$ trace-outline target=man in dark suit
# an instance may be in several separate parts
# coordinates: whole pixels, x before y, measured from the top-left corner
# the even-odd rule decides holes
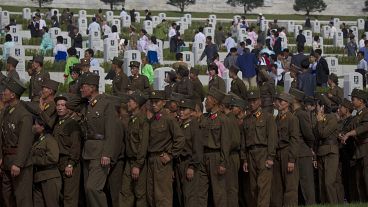
[[[316,74],[317,86],[327,87],[328,76],[329,74],[329,67],[327,62],[321,55],[322,53],[321,49],[316,49],[315,51],[315,55],[317,62],[316,70]]]
[[[298,54],[294,55],[291,60],[291,66],[296,68],[298,70],[296,71],[302,72],[301,62],[308,57],[304,54],[304,46],[298,46],[297,51],[298,49]]]

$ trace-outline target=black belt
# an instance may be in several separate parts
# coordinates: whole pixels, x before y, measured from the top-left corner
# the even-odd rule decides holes
[[[100,134],[93,134],[91,135],[87,135],[87,140],[103,140],[105,138],[104,135]]]
[[[205,147],[204,149],[204,153],[217,153],[221,152],[221,149],[214,149]]]
[[[46,171],[44,170],[58,169],[56,163],[55,165],[41,166],[34,166],[34,168],[35,172]]]
[[[328,145],[337,145],[338,143],[339,142],[335,139],[329,139],[327,140],[320,140],[319,142],[319,146]]]
[[[255,144],[257,145],[252,145],[246,148],[249,150],[252,150],[264,148],[267,148],[267,145]]]

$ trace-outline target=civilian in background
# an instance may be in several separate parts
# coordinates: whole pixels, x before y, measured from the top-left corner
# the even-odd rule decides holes
[[[345,45],[345,52],[347,52],[347,55],[350,57],[355,57],[358,49],[358,47],[355,41],[355,38],[354,37],[350,37],[350,41]]]
[[[296,39],[297,45],[297,49],[298,47],[302,47],[304,48],[306,41],[306,39],[303,33],[303,30],[299,30],[299,33]]]
[[[317,61],[316,72],[316,76],[317,86],[326,87],[327,87],[327,84],[329,72],[329,68],[327,62],[322,56],[322,51],[321,49],[317,49],[314,53]]]
[[[232,34],[230,33],[226,34],[228,35],[228,39],[227,37],[224,44],[227,49],[228,54],[229,53],[231,49],[232,48],[237,47],[237,45],[235,41],[232,37]]]
[[[258,63],[258,60],[255,54],[250,52],[249,49],[245,49],[245,51],[242,55],[238,56],[236,65],[242,72],[242,77],[243,81],[248,89],[250,88],[257,87],[256,71],[256,67]]]
[[[366,84],[367,76],[366,78],[367,74],[368,66],[367,62],[364,58],[365,55],[363,51],[359,51],[357,55],[357,58],[358,62],[356,72],[361,73],[363,77],[363,85],[364,89],[366,88]]]
[[[308,58],[304,58],[306,59],[302,60],[301,65],[302,72],[298,77],[298,89],[304,92],[306,96],[311,96],[313,98],[316,87],[316,77],[311,73],[310,68],[310,62]]]
[[[14,44],[13,39],[11,35],[10,34],[6,34],[5,39],[5,43],[3,45],[3,61],[5,62],[9,56],[11,48],[13,48],[15,46],[15,42]]]
[[[214,38],[215,43],[219,49],[220,47],[221,49],[222,44],[224,43],[226,38],[222,26],[219,26],[217,32],[216,30]]]

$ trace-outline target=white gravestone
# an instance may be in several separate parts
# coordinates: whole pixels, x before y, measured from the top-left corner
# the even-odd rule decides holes
[[[61,29],[56,27],[52,27],[54,28],[50,28],[49,30],[51,38],[52,39],[56,39],[56,37],[61,35]]]
[[[131,75],[130,67],[129,66],[131,61],[137,61],[141,63],[141,55],[140,51],[136,50],[129,50],[124,52],[124,65],[123,63],[124,68],[123,69],[125,73],[129,76]]]
[[[361,74],[356,72],[352,72],[344,75],[344,98],[350,99],[351,97],[349,96],[353,90],[354,88],[363,89],[363,78]]]
[[[94,50],[94,51],[99,50],[101,51],[102,49],[101,40],[102,42],[101,38],[101,34],[100,31],[94,31],[89,34],[89,47]]]
[[[204,31],[204,34],[207,38],[207,36],[211,36],[213,41],[214,41],[214,31],[215,29],[211,27],[205,27],[203,31]]]
[[[17,71],[19,75],[21,80],[25,80],[25,51],[24,47],[19,45],[16,45],[10,49],[10,56],[14,57],[15,58],[19,61],[17,65],[16,70]]]
[[[241,16],[240,15],[237,15],[233,16],[233,21],[236,23],[240,22],[239,21],[240,18],[241,20]]]
[[[112,27],[114,24],[117,28],[117,31],[119,35],[121,32],[121,20],[119,19],[113,19],[112,23]]]
[[[162,22],[162,20],[166,19],[166,13],[159,13],[160,22]]]
[[[322,26],[322,32],[321,30],[322,34],[322,37],[328,39],[330,35],[330,30],[331,30],[330,26],[326,25]]]
[[[127,28],[128,27],[132,26],[131,25],[131,19],[130,15],[124,15],[122,18],[122,26]]]
[[[90,70],[91,72],[100,76],[99,81],[99,91],[100,93],[104,93],[105,91],[105,80],[104,78],[106,75],[104,71],[104,68],[97,66],[98,67],[94,66],[95,67],[90,67]]]
[[[357,21],[357,25],[359,30],[363,30],[364,29],[365,21],[364,19],[358,19]]]
[[[162,63],[163,61],[163,41],[159,39],[157,39],[157,45],[159,49],[158,52],[159,58],[160,56],[159,60],[159,63]]]
[[[324,38],[320,36],[319,39],[320,46],[321,48],[320,49],[322,50],[322,54],[324,54]]]
[[[82,17],[78,19],[78,23],[79,31],[82,35],[86,35],[88,27],[87,18],[82,18]]]
[[[284,91],[285,93],[289,93],[290,87],[291,89],[291,84],[293,80],[293,78],[291,78],[290,72],[286,72],[284,76]]]
[[[180,20],[181,21],[184,28],[183,29],[185,30],[189,28],[189,20],[185,17],[181,17]]]
[[[31,20],[32,16],[32,13],[30,8],[23,8],[22,13],[22,15],[23,19],[27,20]]]
[[[195,65],[199,64],[200,65],[206,65],[206,62],[205,57],[200,63],[200,58],[205,48],[205,42],[194,42],[193,41],[192,50],[194,57],[194,61]]]
[[[173,68],[169,67],[161,67],[163,68],[158,68],[154,70],[154,79],[153,86],[154,90],[164,90],[164,89],[167,84],[164,80],[167,76],[169,72],[174,70]]]
[[[268,20],[264,19],[263,19],[261,23],[261,29],[260,27],[261,31],[267,31],[268,29]]]
[[[148,20],[145,20],[144,22],[143,29],[145,29],[149,35],[152,35],[153,33],[153,28],[152,21]]]
[[[288,21],[287,25],[287,29],[288,33],[290,33],[294,32],[294,30],[295,22],[293,21]]]
[[[12,36],[14,44],[16,45],[20,45],[21,47],[22,43],[22,36],[18,34],[13,34]]]
[[[114,20],[114,15],[113,11],[107,11],[106,14],[106,21],[108,22],[112,22],[113,18]]]
[[[212,27],[212,28],[216,28],[217,20],[216,18],[211,18],[210,17],[209,22]]]
[[[344,47],[343,34],[341,31],[337,31],[339,32],[336,32],[334,36],[334,40],[333,43],[334,41],[334,46],[337,47]]]
[[[358,42],[359,35],[358,31],[359,33],[358,27],[356,26],[351,26],[350,29],[352,30],[355,37],[355,41]]]
[[[68,48],[72,47],[71,46],[71,38],[69,36],[65,35],[59,35],[63,37],[63,44]],[[57,43],[56,37],[54,40],[53,38],[53,45],[55,46]]]
[[[18,27],[16,26],[10,26],[10,29],[9,34],[14,35],[12,34],[17,34],[18,32]]]
[[[113,38],[107,38],[105,39],[104,40],[104,61],[106,62],[110,60],[113,60],[113,58],[118,56],[118,43],[117,39]]]
[[[229,76],[229,70],[225,70],[222,77],[225,83],[226,88],[226,92],[229,92],[231,88],[231,84],[232,80]],[[242,79],[242,72],[240,71],[239,70],[238,74],[237,74],[240,80]]]
[[[79,10],[79,18],[87,18],[87,14],[86,10]]]
[[[321,31],[321,26],[319,21],[317,20],[311,22],[312,24],[312,32],[315,33],[320,33]]]
[[[192,52],[188,51],[184,51],[183,53],[182,51],[183,57],[183,61],[188,64],[189,67],[194,67],[194,56]]]
[[[299,31],[303,29],[302,25],[295,25],[294,28],[294,37],[296,38],[299,33]]]
[[[79,58],[79,60],[83,58],[84,58],[85,49],[81,48],[75,48],[77,51],[77,55]]]
[[[305,35],[306,41],[305,45],[308,46],[312,46],[313,40],[312,31],[310,30],[304,30],[303,33],[304,37]]]
[[[239,28],[237,31],[237,37],[239,37],[241,35],[247,35],[247,32],[245,28]]]
[[[338,76],[339,76],[343,75],[342,71],[339,66],[338,61],[339,60],[335,57],[327,57],[325,58],[327,63],[328,63],[330,74],[333,73],[337,75]]]
[[[160,17],[158,16],[152,16],[152,25],[154,29],[158,24],[162,23],[160,21]]]
[[[9,15],[10,15],[8,11],[1,11],[0,14],[0,24],[1,28],[3,28],[9,24],[10,23],[10,19]]]
[[[188,24],[191,25],[192,25],[192,15],[190,14],[185,14],[184,17],[186,17],[188,20]]]
[[[53,16],[56,11],[58,22],[59,20],[59,18],[60,14],[58,9],[51,9],[51,15]]]
[[[334,26],[338,29],[340,28],[340,19],[338,18],[334,18],[333,21],[334,22]]]
[[[246,42],[247,36],[248,38],[247,34],[239,34],[238,38],[237,36],[237,41],[238,43],[242,42]],[[285,39],[282,39],[282,43],[284,40]]]
[[[184,25],[181,21],[177,21],[176,24],[177,25],[179,26],[179,33],[182,34],[184,33]]]
[[[140,13],[138,12],[133,13],[135,14],[135,22],[140,23]]]

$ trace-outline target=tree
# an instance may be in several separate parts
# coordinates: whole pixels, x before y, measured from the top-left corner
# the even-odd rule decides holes
[[[247,12],[247,11],[251,11],[256,8],[261,7],[264,5],[264,0],[227,0],[227,2],[226,3],[234,7],[239,6],[243,6],[244,10],[244,14],[248,13]]]
[[[197,2],[194,0],[168,0],[166,3],[173,6],[178,7],[183,14],[185,8],[190,5],[193,5]]]
[[[110,4],[110,9],[112,12],[114,5],[123,5],[124,7],[125,1],[126,0],[101,0],[102,2],[106,4]]]
[[[295,3],[293,7],[295,11],[305,11],[307,16],[309,13],[314,12],[321,12],[325,10],[327,6],[325,2],[322,0],[295,0]]]
[[[47,4],[51,4],[52,0],[30,0],[37,3],[40,9],[41,8],[43,8],[41,7]]]

